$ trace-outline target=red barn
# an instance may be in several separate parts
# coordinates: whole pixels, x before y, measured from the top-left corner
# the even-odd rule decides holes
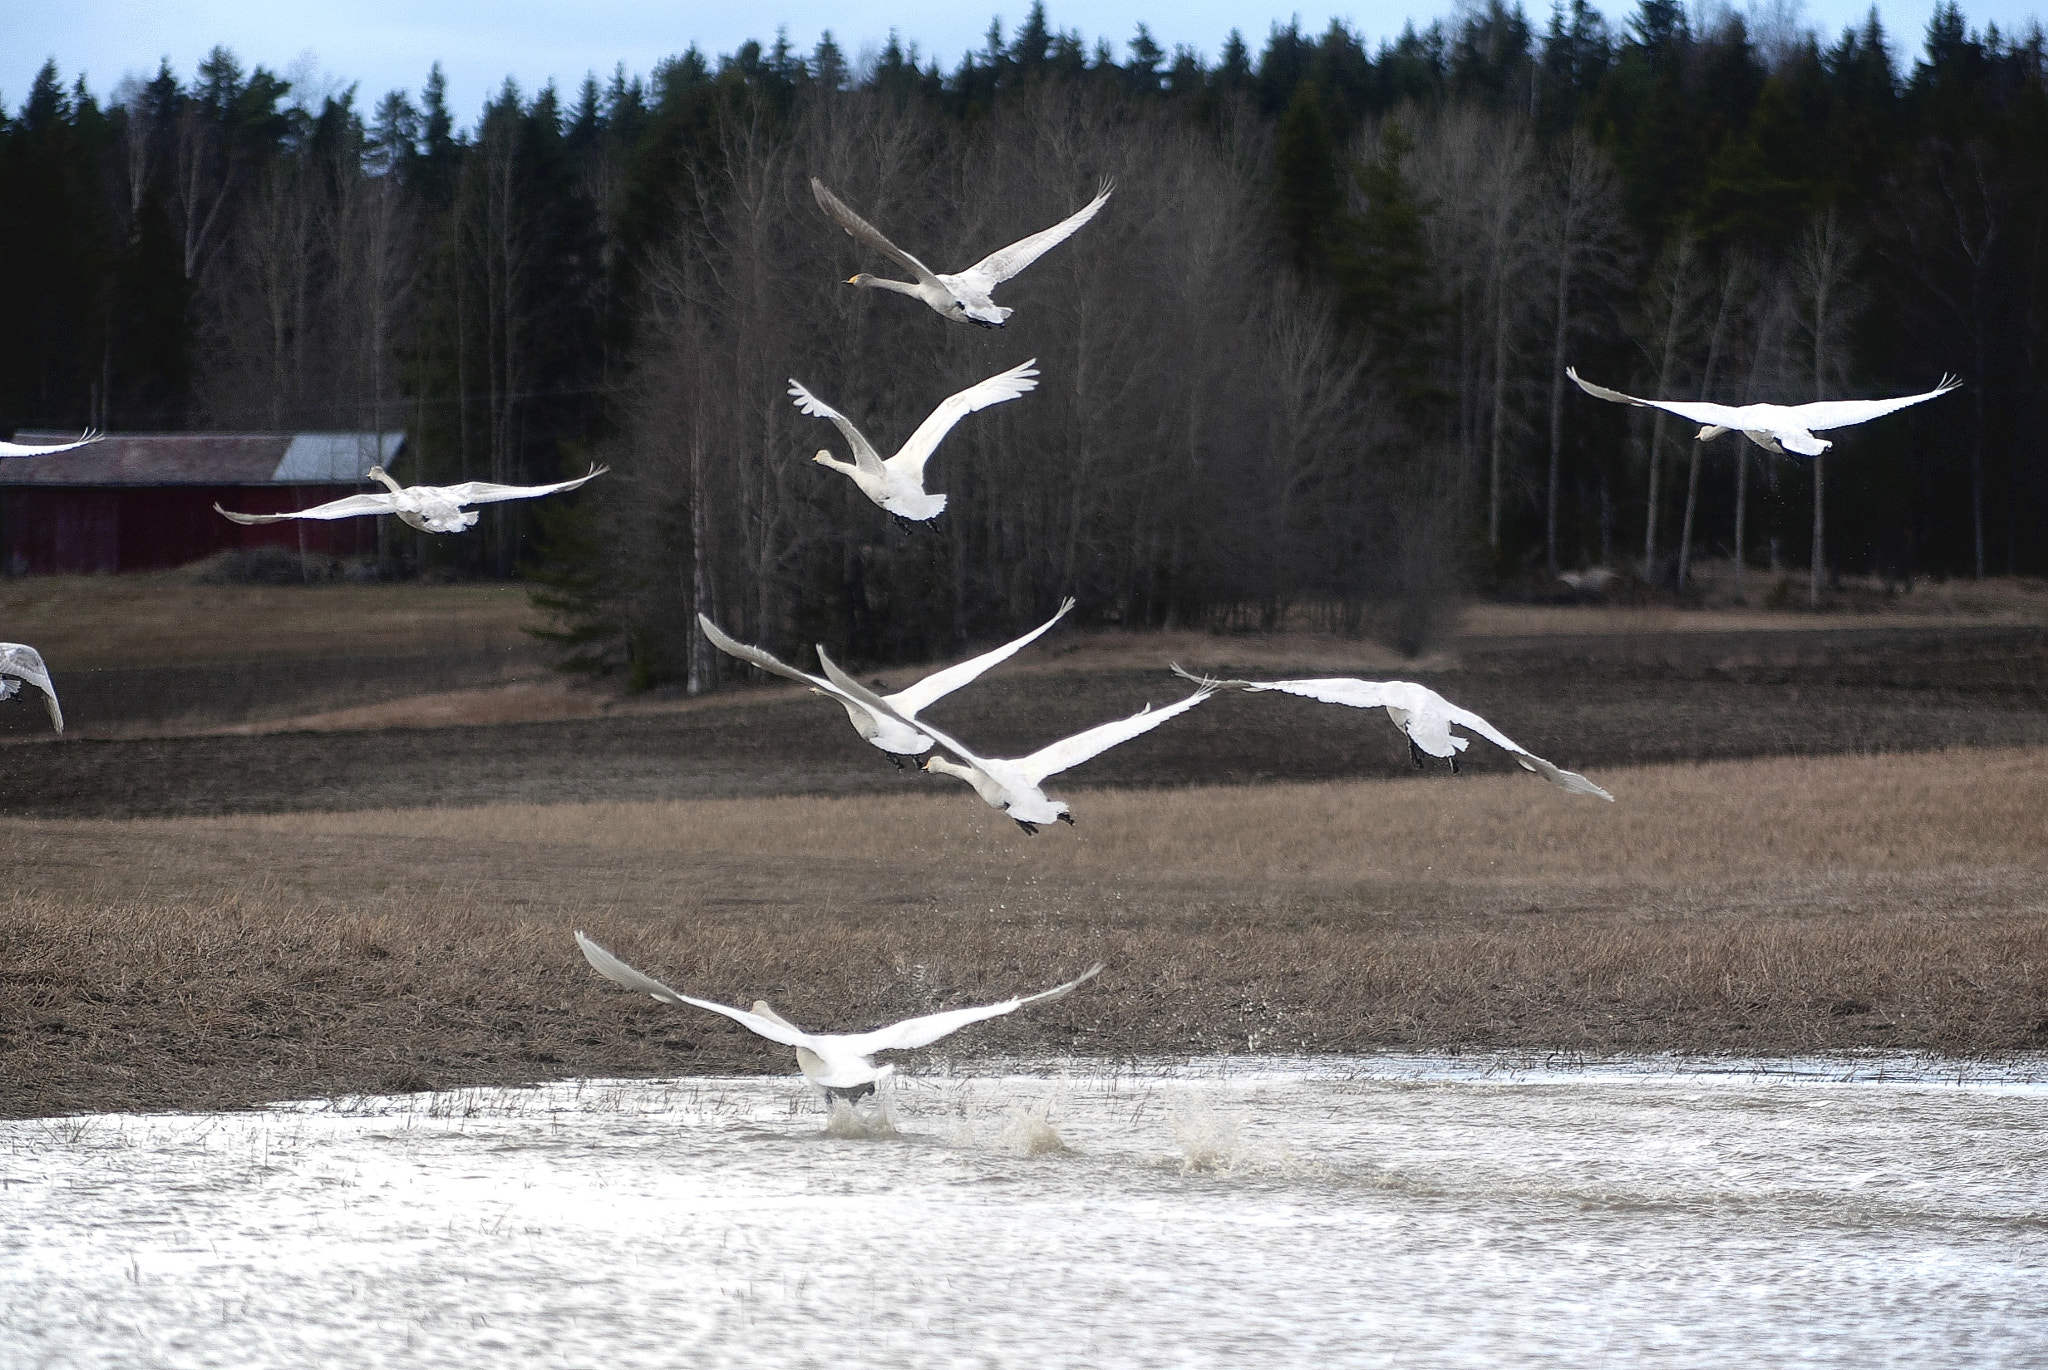
[[[214,503],[238,512],[273,513],[302,509],[362,490],[370,467],[391,464],[405,450],[403,432],[281,434],[119,434],[82,448],[49,456],[0,460],[0,565],[7,574],[108,573],[154,570],[183,565],[227,549],[273,544],[345,557],[376,553],[378,520],[296,521],[260,526],[237,525],[213,510]],[[66,435],[20,432],[17,442],[62,442]]]

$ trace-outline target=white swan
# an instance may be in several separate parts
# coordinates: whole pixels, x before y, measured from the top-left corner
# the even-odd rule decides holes
[[[1036,994],[1011,998],[996,1004],[957,1009],[913,1018],[860,1034],[807,1033],[789,1022],[760,1000],[748,1011],[682,994],[629,966],[578,930],[575,938],[589,964],[608,979],[667,1003],[701,1008],[727,1017],[768,1040],[794,1048],[802,1074],[828,1097],[854,1101],[874,1091],[877,1083],[894,1073],[893,1065],[876,1066],[870,1058],[879,1053],[919,1048],[933,1043],[973,1023],[1008,1014],[1024,1006],[1063,997],[1101,972],[1099,963],[1069,982]]]
[[[89,429],[77,439],[57,444],[22,444],[9,441],[0,441],[0,458],[31,457],[50,455],[97,443],[103,440],[103,435]]]
[[[983,758],[928,722],[917,725],[940,745],[961,758],[961,765],[934,754],[923,763],[925,771],[952,775],[968,782],[990,807],[1007,814],[1026,832],[1035,836],[1040,824],[1056,821],[1074,825],[1067,803],[1047,797],[1040,787],[1045,779],[1078,765],[1201,704],[1216,688],[1205,681],[1191,696],[1160,709],[1147,708],[1127,718],[1103,724],[1057,742],[1021,758]],[[873,712],[889,713],[886,702],[837,667],[822,647],[818,649],[820,662],[830,680]]]
[[[859,274],[848,279],[851,285],[888,290],[919,299],[947,319],[1001,328],[1013,311],[992,302],[992,289],[1015,276],[1089,221],[1113,193],[1114,185],[1105,179],[1093,201],[1064,220],[988,255],[978,263],[957,274],[935,273],[910,254],[901,250],[814,177],[810,181],[819,206],[851,236],[898,262],[916,278],[914,284]]]
[[[1566,374],[1587,394],[1613,402],[1661,409],[1702,426],[1695,438],[1703,442],[1734,429],[1767,451],[1817,457],[1833,446],[1832,442],[1815,437],[1813,432],[1855,425],[1950,392],[1961,384],[1960,379],[1947,375],[1934,390],[1916,395],[1885,400],[1820,401],[1790,406],[1764,403],[1730,406],[1701,401],[1644,400],[1588,382],[1569,367]]]
[[[880,697],[889,711],[877,714],[831,682],[785,664],[762,649],[737,642],[700,613],[697,620],[709,640],[724,653],[807,686],[815,692],[840,702],[860,736],[887,754],[900,769],[903,756],[921,756],[936,744],[917,724],[918,712],[967,684],[1042,636],[1076,605],[1070,596],[1047,622],[1031,632],[989,652],[930,675],[902,690]]]
[[[923,481],[926,463],[945,436],[965,415],[1021,396],[1037,387],[1035,358],[946,398],[924,421],[895,455],[884,461],[860,431],[838,411],[814,397],[803,385],[791,377],[789,391],[801,413],[830,420],[847,438],[856,460],[852,463],[842,462],[822,448],[813,461],[849,476],[870,500],[906,523],[933,519],[946,507],[946,495],[925,493]]]
[[[64,725],[60,704],[46,665],[37,650],[24,644],[0,642],[0,701],[20,693],[23,681],[33,685],[43,692],[46,709],[57,733],[63,733]]]
[[[1505,750],[1525,770],[1537,773],[1571,793],[1590,795],[1613,803],[1613,795],[1579,774],[1565,770],[1527,751],[1479,716],[1453,704],[1431,689],[1408,681],[1376,682],[1353,678],[1334,678],[1257,682],[1238,680],[1217,680],[1191,675],[1176,664],[1171,669],[1183,678],[1215,687],[1255,692],[1280,691],[1315,700],[1357,708],[1383,707],[1392,721],[1408,737],[1411,756],[1419,770],[1424,764],[1423,755],[1449,759],[1453,773],[1458,770],[1457,755],[1469,745],[1469,739],[1450,733],[1452,724],[1466,728]]]
[[[395,514],[401,521],[421,531],[437,533],[459,532],[475,525],[480,515],[461,506],[539,497],[577,488],[607,471],[609,467],[595,466],[583,477],[547,485],[519,486],[476,481],[446,487],[424,486],[401,487],[379,466],[373,466],[365,475],[386,485],[388,493],[357,494],[297,512],[273,514],[249,514],[227,511],[216,502],[215,510],[236,523],[247,525],[267,524],[290,519],[334,520],[367,515]]]

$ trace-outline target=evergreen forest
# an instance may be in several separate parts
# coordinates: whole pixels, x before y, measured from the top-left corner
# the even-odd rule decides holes
[[[1651,0],[1617,27],[1577,0],[1537,20],[1496,0],[1374,46],[1344,25],[1232,39],[1212,61],[1137,34],[1117,48],[1056,27],[1041,5],[950,70],[895,41],[856,66],[827,34],[808,54],[786,40],[530,92],[509,83],[475,115],[450,109],[438,67],[417,93],[304,95],[218,47],[187,80],[169,68],[101,95],[49,64],[0,128],[0,242],[14,278],[14,324],[0,339],[0,429],[406,430],[402,481],[553,481],[600,460],[612,471],[572,499],[493,505],[469,536],[393,539],[410,568],[533,578],[559,617],[565,662],[704,690],[724,669],[692,625],[697,611],[778,652],[821,641],[865,662],[930,657],[1015,633],[1073,594],[1094,622],[1253,630],[1304,620],[1422,650],[1455,592],[1553,593],[1558,572],[1609,565],[1682,599],[1708,560],[1738,568],[1752,600],[1828,581],[2048,573],[2048,39],[1973,27],[1948,3],[1914,42],[1868,22],[1834,36]],[[945,395],[1035,357],[1040,388],[961,421],[930,465],[946,514],[908,532],[810,457],[846,445],[790,402],[797,379],[891,452]],[[935,269],[955,270],[1117,188],[1097,219],[1002,289],[1008,328],[964,328],[848,277],[892,268],[818,212],[813,175]],[[1737,402],[1917,394],[1953,371],[1962,390],[1856,429],[1818,462],[1768,454],[1735,435],[1695,443],[1693,424],[1581,394],[1564,369],[1633,394]]]

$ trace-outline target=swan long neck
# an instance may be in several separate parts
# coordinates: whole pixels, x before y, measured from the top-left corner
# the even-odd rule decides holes
[[[403,493],[403,488],[380,466],[373,466],[365,474],[367,479],[373,479],[382,483],[394,494]]]
[[[951,775],[966,780],[973,781],[974,771],[943,756],[934,755],[928,757],[925,764],[927,769]]]
[[[901,294],[917,297],[921,297],[923,293],[918,285],[873,276],[864,273],[851,278],[849,283],[861,287],[889,290]]]

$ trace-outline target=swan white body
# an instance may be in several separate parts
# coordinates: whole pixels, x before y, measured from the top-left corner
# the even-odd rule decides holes
[[[841,704],[856,730],[870,743],[893,758],[922,755],[937,744],[917,723],[918,712],[968,684],[1043,635],[1076,605],[1070,596],[1047,622],[1029,633],[991,651],[932,674],[902,690],[880,697],[888,711],[876,713],[832,682],[791,667],[760,648],[736,642],[701,613],[697,618],[708,639],[724,653],[801,684]]]
[[[1450,732],[1453,725],[1468,729],[1507,751],[1521,768],[1539,774],[1571,793],[1584,794],[1612,802],[1614,797],[1600,786],[1527,751],[1476,714],[1452,704],[1436,692],[1420,684],[1398,681],[1376,682],[1353,678],[1332,678],[1260,682],[1237,680],[1211,680],[1194,676],[1175,665],[1172,669],[1184,678],[1217,687],[1254,692],[1279,691],[1323,702],[1358,708],[1384,708],[1391,721],[1406,735],[1419,768],[1422,754],[1449,760],[1455,772],[1457,754],[1467,748],[1470,740]]]
[[[0,441],[0,458],[44,456],[71,450],[102,441],[102,436],[90,430],[76,440],[55,444],[22,444],[9,441]]]
[[[849,464],[821,449],[813,459],[818,463],[848,476],[872,502],[904,521],[925,521],[935,517],[946,508],[947,496],[924,491],[924,475],[927,462],[943,438],[965,415],[1021,396],[1037,387],[1035,358],[946,398],[923,422],[896,454],[884,461],[862,433],[837,410],[815,398],[802,384],[791,378],[789,393],[802,413],[831,421],[847,439],[856,459]]]
[[[891,291],[919,299],[948,320],[1001,328],[1013,311],[992,301],[992,289],[1018,274],[1089,221],[1113,194],[1113,184],[1105,181],[1092,201],[1065,220],[988,255],[968,269],[955,274],[935,273],[915,257],[896,246],[814,177],[810,183],[819,206],[851,236],[894,260],[912,274],[915,282],[903,282],[859,274],[850,278],[848,284]]]
[[[631,967],[578,930],[575,939],[591,966],[608,979],[666,1003],[696,1007],[727,1017],[767,1040],[794,1048],[803,1075],[830,1096],[858,1098],[894,1072],[893,1065],[876,1065],[872,1059],[878,1053],[922,1048],[976,1022],[1009,1014],[1024,1006],[1063,997],[1099,973],[1099,963],[1071,981],[1036,994],[1012,998],[995,1004],[958,1009],[917,1017],[858,1034],[809,1033],[797,1028],[760,1000],[749,1011],[682,994]]]
[[[1934,390],[1916,395],[1885,400],[1818,401],[1799,405],[1756,404],[1732,406],[1700,401],[1644,400],[1588,382],[1569,367],[1566,374],[1587,394],[1613,402],[1660,409],[1702,426],[1695,438],[1703,442],[1733,429],[1767,451],[1817,457],[1834,444],[1814,436],[1815,432],[1852,426],[1943,395],[1961,385],[1959,379],[1946,376]]]
[[[1035,835],[1040,824],[1058,821],[1074,824],[1066,802],[1047,797],[1040,786],[1048,777],[1072,768],[1199,705],[1213,693],[1214,686],[1204,682],[1191,696],[1156,711],[1149,706],[1136,715],[1098,726],[1052,744],[1023,758],[983,758],[928,722],[918,725],[939,744],[959,757],[964,765],[933,754],[924,764],[925,771],[951,775],[968,782],[990,807],[1008,815],[1026,832]],[[886,702],[837,667],[821,647],[819,658],[830,680],[874,712],[888,712]]]
[[[538,497],[577,488],[609,469],[594,466],[585,476],[558,483],[535,486],[517,486],[478,481],[446,487],[422,486],[401,487],[380,467],[371,467],[366,476],[384,484],[389,492],[353,495],[304,510],[277,514],[247,514],[228,511],[216,504],[215,510],[234,522],[246,525],[268,524],[291,519],[335,520],[360,516],[393,514],[408,525],[424,532],[453,533],[474,526],[480,515],[462,506]]]
[[[24,682],[35,686],[43,693],[46,709],[56,732],[63,733],[64,725],[60,704],[46,665],[37,650],[24,644],[0,642],[0,700],[10,698],[19,693]]]

